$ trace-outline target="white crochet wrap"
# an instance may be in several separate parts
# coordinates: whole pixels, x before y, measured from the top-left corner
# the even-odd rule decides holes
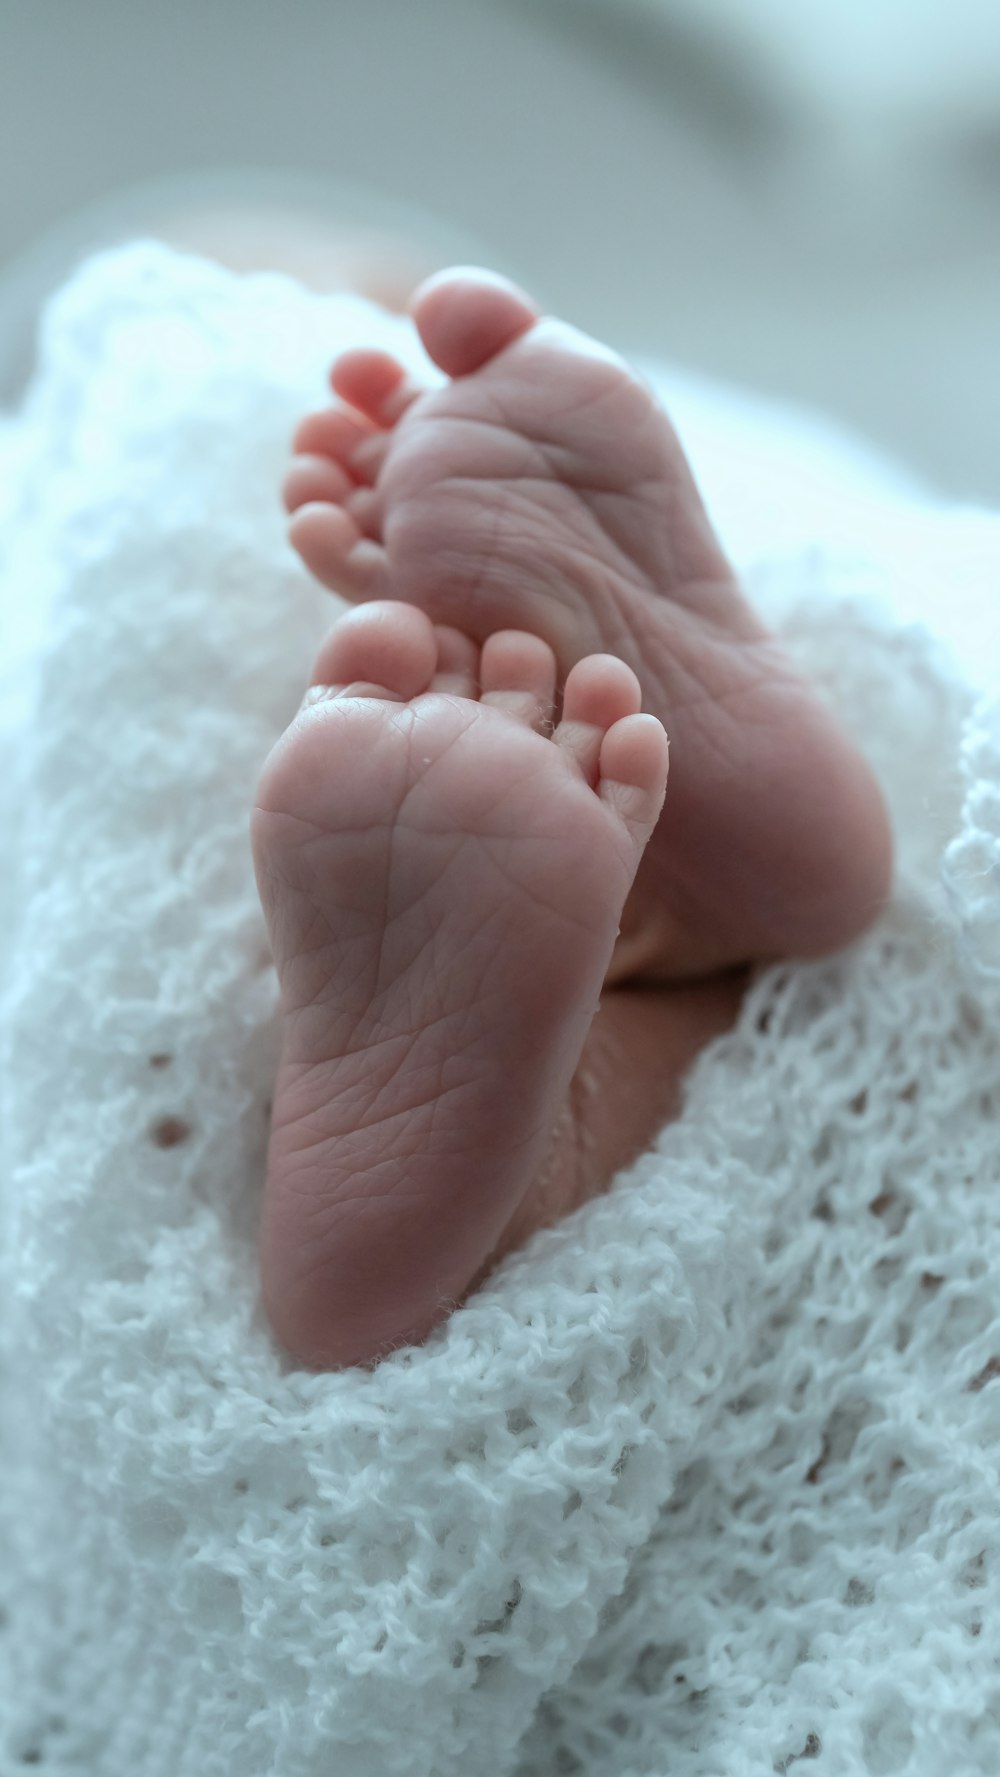
[[[319,397],[334,348],[397,328],[350,300],[316,299],[277,277],[243,281],[143,244],[90,263],[49,309],[30,403],[4,435],[0,585],[5,624],[43,611],[5,775],[0,1434],[0,1772],[85,1777],[752,1777],[765,1773],[997,1777],[1000,1736],[1000,704],[947,661],[941,645],[868,596],[880,575],[825,552],[754,543],[736,457],[701,452],[707,494],[750,583],[866,745],[889,794],[901,847],[897,899],[875,934],[835,961],[764,972],[737,1025],[693,1070],[683,1116],[611,1190],[518,1254],[420,1350],[400,1351],[372,1373],[305,1374],[278,1351],[260,1313],[254,1239],[276,1048],[275,991],[248,854],[248,810],[260,761],[294,709],[332,606],[291,556],[275,492],[294,419]],[[934,539],[975,535],[961,572],[938,582],[944,615],[987,588],[968,659],[1000,659],[1000,526],[935,520]],[[897,488],[882,503],[910,539],[931,521]],[[859,496],[844,534],[853,556],[876,503]]]

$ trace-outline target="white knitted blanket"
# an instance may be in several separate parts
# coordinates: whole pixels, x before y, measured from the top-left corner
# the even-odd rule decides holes
[[[4,438],[0,602],[8,632],[40,610],[32,683],[5,773],[0,1395],[0,1772],[99,1777],[749,1777],[764,1773],[997,1777],[1000,1757],[1000,702],[976,693],[934,640],[873,603],[879,563],[860,573],[831,554],[749,549],[750,505],[767,532],[763,485],[730,527],[705,448],[707,492],[754,589],[864,741],[889,793],[900,843],[899,892],[876,933],[837,960],[762,973],[735,1028],[693,1070],[683,1116],[610,1191],[517,1255],[420,1350],[398,1352],[374,1371],[315,1376],[290,1367],[259,1314],[254,1238],[275,1053],[275,988],[249,863],[247,816],[257,767],[296,703],[331,602],[308,582],[286,546],[275,490],[289,433],[337,346],[395,326],[346,300],[317,300],[276,278],[241,281],[151,246],[94,261],[52,305],[31,402]],[[1000,525],[972,516],[934,531],[975,541],[939,594],[945,617],[977,582],[994,590],[960,645],[978,663],[1000,658]],[[899,489],[880,503],[910,538],[931,521]]]

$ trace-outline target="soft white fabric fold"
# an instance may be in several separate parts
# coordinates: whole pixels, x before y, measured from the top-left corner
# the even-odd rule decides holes
[[[867,746],[889,794],[901,846],[898,897],[874,934],[840,959],[762,974],[735,1029],[694,1070],[683,1116],[611,1191],[517,1255],[419,1351],[398,1352],[374,1372],[315,1377],[290,1367],[259,1315],[254,1241],[275,1049],[275,989],[250,867],[246,818],[260,761],[292,711],[331,607],[290,555],[275,492],[291,425],[320,394],[331,352],[361,337],[400,341],[399,325],[346,299],[319,300],[278,278],[239,280],[151,245],[93,261],[48,311],[38,381],[9,441],[0,591],[5,624],[30,601],[45,614],[30,648],[35,696],[18,706],[5,918],[0,1521],[4,1533],[0,1764],[89,1777],[499,1777],[570,1773],[694,1777],[780,1771],[996,1774],[1000,1713],[993,1659],[1000,1571],[996,1468],[1000,1430],[1000,984],[1000,717],[928,637],[867,597],[871,583],[828,552],[739,555],[755,589]],[[996,597],[982,618],[981,657],[1000,647],[1000,527],[975,517]]]

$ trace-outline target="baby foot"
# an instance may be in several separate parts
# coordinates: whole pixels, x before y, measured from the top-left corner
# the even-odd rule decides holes
[[[387,1346],[420,1340],[463,1296],[512,1223],[534,1179],[554,1169],[553,1142],[573,1139],[562,1112],[599,998],[628,889],[662,806],[667,772],[667,740],[658,720],[642,713],[636,676],[620,660],[600,655],[577,662],[565,682],[560,725],[552,728],[557,662],[547,643],[518,631],[494,634],[482,646],[405,604],[372,603],[339,620],[319,655],[311,694],[265,766],[252,825],[256,870],[281,986],[285,1038],[274,1105],[261,1243],[264,1299],[277,1334],[300,1361],[324,1368],[368,1361]]]
[[[716,540],[676,436],[652,394],[613,353],[539,312],[518,289],[484,272],[455,271],[431,279],[414,297],[412,315],[427,354],[449,380],[440,388],[420,387],[384,352],[351,351],[334,364],[332,386],[346,405],[313,414],[299,426],[285,492],[294,544],[316,577],[351,600],[400,598],[481,641],[501,627],[523,627],[544,638],[555,651],[560,682],[586,654],[606,649],[634,668],[645,707],[668,725],[672,743],[671,796],[627,907],[611,978],[650,974],[674,978],[776,955],[824,953],[850,941],[873,920],[888,892],[892,848],[882,798],[863,758],[746,603]]]

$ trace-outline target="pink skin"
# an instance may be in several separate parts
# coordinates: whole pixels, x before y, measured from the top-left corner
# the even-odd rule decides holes
[[[555,726],[556,660],[547,642],[524,632],[497,632],[482,645],[407,605],[376,602],[338,621],[315,663],[312,692],[265,766],[253,822],[254,856],[282,992],[284,1047],[275,1097],[261,1245],[265,1303],[276,1332],[300,1361],[322,1368],[367,1362],[388,1346],[421,1339],[460,1300],[519,1214],[536,1178],[562,1177],[560,1148],[575,1137],[560,1121],[601,992],[626,896],[664,800],[668,745],[660,722],[640,712],[639,685],[629,667],[609,655],[582,659],[569,674]]]
[[[881,795],[861,755],[746,603],[715,538],[676,436],[651,393],[614,354],[561,323],[542,317],[522,291],[488,273],[461,269],[432,278],[413,298],[411,315],[429,359],[451,380],[427,390],[384,352],[352,351],[339,358],[331,374],[339,405],[306,417],[298,429],[285,489],[292,542],[318,579],[350,600],[401,599],[481,643],[499,629],[518,628],[540,636],[555,651],[559,684],[583,655],[605,650],[627,662],[639,680],[644,707],[669,727],[673,758],[669,805],[643,860],[612,963],[610,980],[691,978],[771,956],[820,954],[841,947],[867,928],[888,896],[892,846]]]
[[[339,404],[302,421],[285,490],[294,545],[318,578],[360,607],[336,626],[315,667],[314,690],[266,765],[254,819],[255,862],[281,983],[285,1025],[260,1241],[265,1303],[278,1337],[301,1363],[323,1368],[370,1362],[390,1347],[422,1339],[509,1252],[603,1187],[678,1109],[680,1082],[695,1053],[737,1015],[743,961],[832,950],[864,930],[888,894],[892,851],[881,797],[860,755],[746,604],[715,539],[675,435],[649,392],[611,352],[539,314],[523,293],[486,273],[462,271],[434,278],[414,298],[411,314],[429,357],[450,381],[427,390],[383,352],[351,351],[332,370]],[[667,761],[663,719],[673,739],[670,794],[660,821]]]

